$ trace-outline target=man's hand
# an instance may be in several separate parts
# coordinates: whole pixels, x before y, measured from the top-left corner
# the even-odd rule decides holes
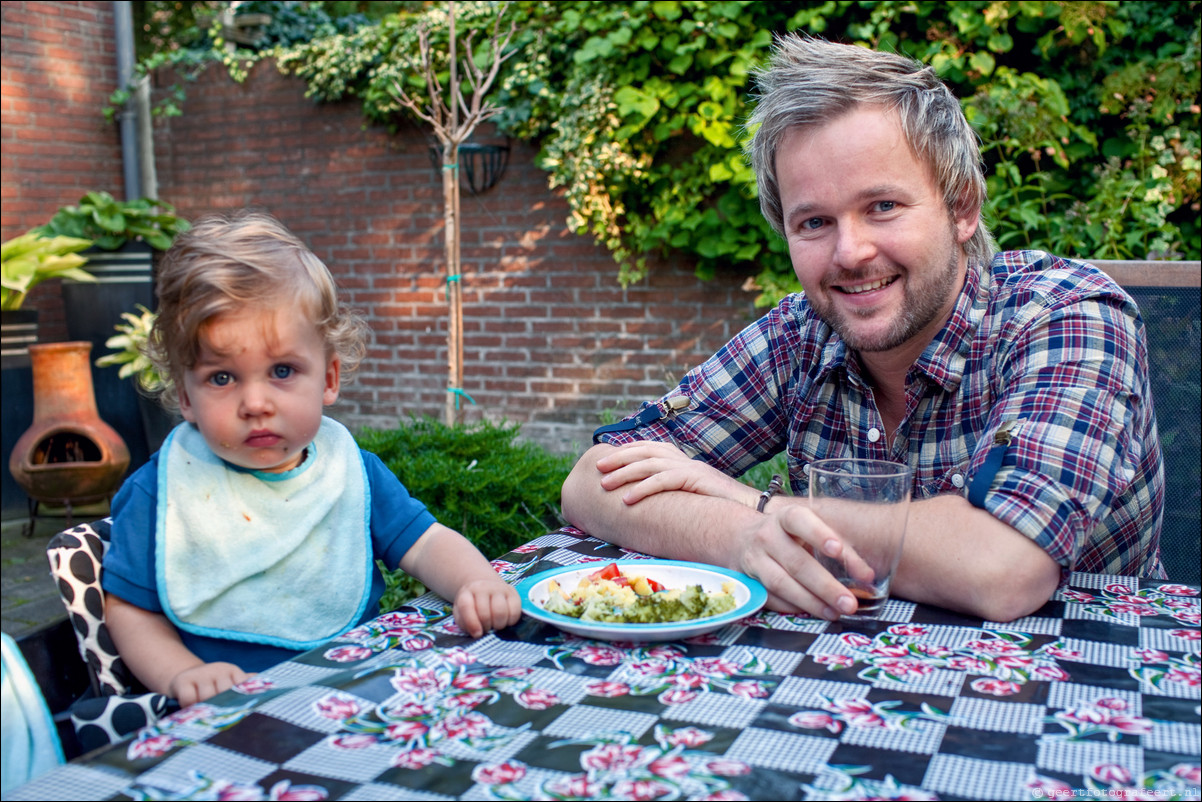
[[[488,632],[503,628],[517,622],[521,616],[520,598],[515,589],[495,575],[492,579],[487,578],[470,581],[461,586],[454,600],[454,617],[459,628],[473,637],[479,637]]]
[[[252,675],[245,672],[237,666],[227,662],[201,663],[185,670],[174,676],[169,682],[167,692],[171,696],[179,701],[180,705],[185,707],[205,700],[246,680]]]
[[[630,506],[655,494],[676,490],[717,498],[723,498],[754,507],[758,499],[759,492],[699,460],[691,459],[673,445],[656,441],[642,441],[619,446],[597,461],[596,468],[601,474],[601,487],[607,491],[619,491],[623,501]]]
[[[819,563],[813,554],[820,553],[831,558],[844,560],[851,575],[864,582],[872,582],[873,571],[853,548],[803,504],[791,499],[781,499],[782,503],[772,514],[758,515],[748,530],[732,535],[731,567],[760,580],[769,592],[768,608],[785,613],[803,612],[830,620],[856,612],[857,602],[853,595]]]

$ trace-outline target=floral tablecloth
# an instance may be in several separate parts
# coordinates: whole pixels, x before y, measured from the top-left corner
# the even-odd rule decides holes
[[[932,607],[891,600],[880,622],[845,624],[765,612],[709,635],[674,643],[627,644],[583,640],[530,620],[475,641],[458,631],[444,602],[430,595],[141,732],[135,739],[63,767],[8,795],[13,799],[997,799],[1101,798],[1200,799],[1200,607],[1198,587],[1121,577],[1079,574],[1037,614],[1009,624],[973,620]],[[563,564],[640,557],[567,529],[545,535],[493,563],[511,581]]]

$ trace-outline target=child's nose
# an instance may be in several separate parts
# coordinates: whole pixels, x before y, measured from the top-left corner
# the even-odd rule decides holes
[[[269,414],[273,411],[274,407],[269,390],[257,384],[253,383],[245,387],[241,402],[241,412],[244,417],[258,417]]]

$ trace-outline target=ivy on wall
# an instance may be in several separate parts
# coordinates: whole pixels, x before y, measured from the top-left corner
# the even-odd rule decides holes
[[[1202,258],[1199,225],[1200,171],[1200,3],[1090,2],[773,2],[673,0],[459,3],[461,28],[487,28],[500,7],[520,29],[493,100],[506,109],[497,122],[504,134],[537,143],[551,186],[562,189],[570,208],[569,226],[609,248],[624,283],[644,277],[648,256],[683,252],[703,278],[730,268],[755,276],[764,304],[797,287],[782,242],[759,214],[753,179],[743,154],[754,67],[767,61],[774,32],[801,31],[839,41],[901,51],[932,65],[953,88],[981,137],[991,197],[985,215],[1003,248],[1036,248],[1083,258]],[[380,23],[271,50],[281,71],[301,76],[317,101],[358,97],[369,120],[395,125],[400,111],[389,89],[393,82],[418,80],[410,66],[417,52],[416,21],[424,19],[436,44],[445,34],[442,9],[426,8],[385,17]]]

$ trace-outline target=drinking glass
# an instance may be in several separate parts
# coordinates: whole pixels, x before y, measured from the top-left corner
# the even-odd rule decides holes
[[[817,551],[819,562],[847,587],[859,601],[856,617],[876,618],[889,595],[890,585],[902,553],[911,491],[912,473],[908,466],[887,461],[863,459],[829,459],[811,463],[809,473],[809,497],[812,510],[853,548],[873,571],[873,578],[869,583],[853,577],[842,559],[833,559]]]

